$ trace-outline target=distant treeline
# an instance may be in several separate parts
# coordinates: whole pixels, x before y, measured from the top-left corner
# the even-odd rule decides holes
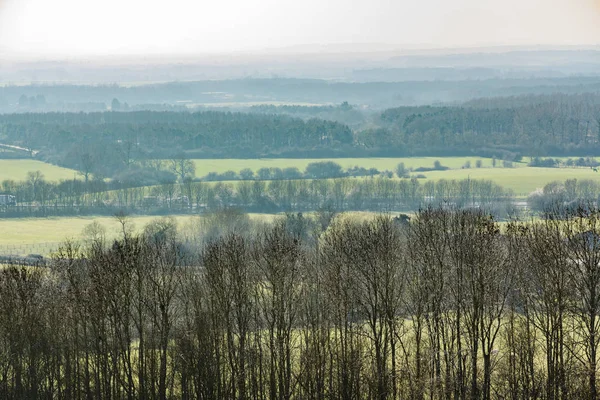
[[[536,156],[549,155],[574,155],[583,156],[600,154],[600,96],[593,94],[568,96],[557,94],[550,96],[528,96],[504,99],[482,99],[461,107],[404,107],[387,110],[381,114],[383,129],[363,132],[360,140],[366,147],[405,148],[417,152],[464,152],[468,149],[476,149],[482,154],[516,154]]]
[[[600,331],[600,215],[597,210],[568,219],[501,224],[480,210],[446,210],[432,207],[419,212],[409,221],[382,215],[364,221],[320,212],[312,217],[292,213],[270,225],[253,224],[247,216],[227,210],[197,221],[190,232],[181,232],[172,219],[153,220],[140,235],[132,234],[128,218],[117,216],[122,232],[117,240],[107,241],[102,227],[95,223],[85,228],[86,244],[82,247],[66,242],[46,268],[6,267],[0,269],[0,397],[8,399],[365,399],[395,400],[400,399],[597,399]]]
[[[116,172],[122,173],[138,160],[166,158],[183,155],[188,158],[325,157],[388,156],[426,156],[475,155],[493,157],[510,161],[526,156],[587,156],[600,154],[600,96],[593,94],[571,95],[556,94],[545,96],[528,96],[498,99],[483,99],[479,102],[462,106],[440,106],[404,107],[389,109],[378,115],[366,117],[350,105],[314,107],[286,106],[282,107],[264,106],[253,108],[251,113],[209,111],[201,112],[178,112],[136,111],[131,112],[0,114],[0,142],[40,151],[36,157],[80,170],[93,165],[96,174],[111,176]]]
[[[352,146],[353,136],[350,128],[337,122],[314,119],[304,120],[283,115],[248,114],[223,112],[200,112],[196,113],[178,112],[108,112],[104,113],[49,113],[0,115],[0,140],[26,148],[40,151],[39,157],[52,162],[81,170],[93,164],[95,172],[106,176],[128,168],[135,160],[169,158],[175,154],[185,152],[188,157],[227,157],[248,158],[275,154],[286,151],[305,151],[332,150]]]
[[[484,79],[475,79],[448,81],[431,80],[424,77],[422,81],[386,82],[389,76],[382,75],[378,82],[342,82],[330,80],[277,78],[269,79],[240,79],[175,82],[128,86],[112,85],[91,85],[59,84],[0,86],[0,112],[24,112],[37,110],[26,105],[19,106],[21,96],[31,97],[44,96],[47,110],[66,109],[76,111],[78,105],[88,110],[96,105],[110,105],[114,97],[132,106],[147,104],[168,105],[215,103],[276,102],[323,104],[339,104],[345,101],[351,104],[364,105],[379,109],[390,107],[463,102],[482,97],[515,96],[528,94],[551,95],[558,92],[572,94],[600,91],[600,78],[593,76],[577,76],[556,78]],[[140,76],[136,71],[132,81]]]

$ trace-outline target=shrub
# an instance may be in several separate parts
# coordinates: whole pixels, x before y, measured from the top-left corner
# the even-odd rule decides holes
[[[449,169],[449,167],[444,166],[437,160],[436,160],[433,167],[419,167],[414,169],[415,172],[421,172],[440,171],[444,171]]]
[[[404,178],[408,176],[408,172],[403,161],[396,166],[396,175],[400,178]]]
[[[302,174],[301,172],[298,168],[294,167],[290,167],[283,169],[283,175],[284,179],[298,179],[302,178]]]
[[[243,168],[239,173],[241,179],[244,180],[252,180],[254,177],[254,171],[249,168]]]
[[[234,180],[238,180],[239,178],[237,174],[234,171],[230,170],[225,172],[220,175],[220,180],[226,180],[224,181]]]
[[[282,169],[280,168],[274,167],[276,168],[270,168],[271,179],[277,180],[281,180],[284,179],[284,174]]]
[[[214,172],[210,172],[205,176],[205,180],[208,181],[217,181],[220,179],[220,175],[218,173]]]
[[[528,165],[531,167],[540,167],[551,168],[558,167],[560,163],[559,160],[556,160],[552,158],[547,158],[545,159],[537,157],[534,157]]]
[[[271,179],[271,170],[268,168],[263,168],[265,167],[261,168],[257,171],[257,175],[260,180],[267,180]]]
[[[322,162],[314,162],[309,164],[306,168],[305,175],[309,178],[319,179],[324,178],[334,178],[344,176],[341,165],[331,161],[324,161]]]

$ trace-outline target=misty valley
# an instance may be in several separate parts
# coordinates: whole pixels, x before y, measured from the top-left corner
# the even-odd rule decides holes
[[[536,0],[497,2],[426,2],[302,2],[233,1],[226,3],[114,1],[93,2],[24,0],[0,0],[0,399],[196,399],[279,400],[440,399],[598,399],[600,332],[600,65],[598,5],[555,1],[550,8]]]

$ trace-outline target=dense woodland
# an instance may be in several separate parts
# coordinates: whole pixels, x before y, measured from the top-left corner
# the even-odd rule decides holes
[[[40,151],[39,157],[58,164],[82,168],[84,164],[95,163],[95,172],[109,174],[125,170],[136,161],[144,159],[169,158],[176,154],[185,152],[187,156],[256,157],[262,154],[275,154],[284,150],[315,151],[352,145],[352,131],[345,125],[335,122],[315,119],[303,120],[282,115],[247,114],[223,112],[201,112],[197,113],[177,112],[109,112],[105,113],[58,113],[16,114],[0,116],[0,138],[5,142]]]
[[[582,155],[598,153],[600,148],[600,97],[591,94],[570,96],[558,94],[550,96],[528,96],[512,98],[482,99],[468,103],[460,107],[410,107],[390,109],[382,113],[381,119],[389,124],[387,130],[371,132],[380,140],[387,140],[388,142],[369,141],[369,134],[364,136],[365,143],[373,146],[404,147],[420,152],[464,152],[468,149],[476,149],[480,152],[490,153],[497,152],[517,153],[537,156],[546,155]]]
[[[347,103],[335,107],[269,106],[252,107],[246,113],[215,111],[193,112],[145,111],[127,112],[0,114],[0,143],[20,146],[31,151],[37,158],[105,177],[125,174],[138,167],[142,160],[165,159],[174,157],[197,158],[308,157],[446,155],[483,155],[512,161],[523,156],[588,156],[600,153],[600,96],[593,94],[570,95],[557,94],[545,96],[527,96],[507,98],[483,99],[460,106],[430,106],[393,108],[380,113],[363,112]]]
[[[6,267],[0,271],[0,394],[3,398],[188,399],[500,399],[596,399],[600,329],[600,214],[590,210],[568,219],[500,225],[482,211],[422,209],[410,222],[399,222],[385,215],[364,221],[321,213],[309,218],[294,213],[270,225],[254,226],[246,216],[228,210],[208,217],[190,234],[183,235],[169,219],[153,221],[141,235],[132,235],[126,216],[119,216],[123,232],[118,240],[109,243],[99,227],[92,225],[86,231],[88,242],[83,248],[66,243],[47,268]]]

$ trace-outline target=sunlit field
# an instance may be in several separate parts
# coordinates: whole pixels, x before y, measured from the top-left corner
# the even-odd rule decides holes
[[[356,166],[367,168],[376,168],[381,171],[387,170],[394,171],[399,162],[403,162],[406,168],[431,167],[436,160],[450,169],[445,171],[412,172],[411,175],[425,175],[421,182],[429,180],[452,179],[460,180],[469,178],[491,180],[504,187],[513,190],[517,196],[525,196],[553,181],[563,181],[574,178],[579,180],[586,179],[600,182],[600,172],[595,172],[590,168],[581,167],[563,168],[550,168],[528,167],[526,163],[512,163],[512,168],[503,168],[501,159],[496,161],[496,167],[492,166],[492,159],[473,157],[420,157],[418,158],[354,158],[328,159],[257,159],[250,160],[230,159],[218,159],[194,160],[196,164],[196,176],[201,177],[211,172],[222,173],[229,170],[237,172],[245,168],[249,168],[256,172],[259,168],[278,168],[297,167],[300,171],[304,170],[309,163],[320,161],[333,161],[341,165],[344,169]],[[482,168],[476,168],[476,160],[481,160]],[[470,162],[470,168],[463,168],[467,162]]]
[[[540,188],[553,181],[563,181],[574,178],[579,180],[588,179],[600,182],[600,173],[594,171],[589,168],[546,168],[528,167],[526,168],[486,168],[478,169],[474,168],[470,169],[425,172],[424,175],[429,179],[435,180],[444,179],[488,179],[493,181],[504,188],[512,189],[517,196],[524,196],[539,188]]]
[[[56,242],[60,242],[66,239],[72,239],[76,240],[80,239],[83,228],[87,225],[95,221],[105,227],[107,235],[114,236],[118,235],[119,223],[114,217],[70,217],[68,218],[37,218],[15,219],[0,219],[0,245],[11,245]],[[130,218],[137,229],[143,228],[143,226],[156,217],[148,216],[139,216]],[[176,216],[177,221],[181,222],[190,218],[189,216]]]
[[[212,172],[217,173],[232,171],[238,173],[247,167],[255,172],[262,168],[287,168],[294,167],[303,172],[310,163],[322,161],[334,161],[346,169],[353,167],[375,168],[381,171],[394,171],[401,161],[407,169],[423,167],[431,168],[436,160],[449,169],[445,171],[410,172],[412,176],[421,175],[420,181],[447,179],[487,179],[514,191],[517,196],[523,197],[552,181],[564,181],[568,179],[588,179],[600,182],[600,173],[586,167],[544,168],[530,167],[524,162],[512,164],[512,168],[504,168],[501,160],[497,160],[494,168],[492,158],[470,157],[408,157],[404,158],[345,158],[323,159],[195,159],[196,177],[201,178]],[[46,180],[53,181],[64,179],[83,179],[76,171],[34,160],[0,160],[0,182],[6,179],[25,180],[28,172],[40,170],[44,175]],[[481,163],[481,169],[476,166],[478,159]],[[469,168],[465,167],[467,163],[471,164]]]
[[[57,181],[63,179],[72,179],[75,177],[81,179],[81,176],[78,177],[76,171],[35,160],[17,159],[7,159],[5,160],[0,160],[0,182],[9,179],[17,181],[26,180],[28,172],[41,171],[47,181]]]
[[[492,167],[492,158],[470,157],[407,157],[405,158],[366,158],[300,159],[198,159],[194,160],[196,167],[196,176],[201,177],[211,172],[222,173],[228,171],[238,172],[245,168],[249,168],[255,172],[262,168],[284,168],[295,167],[302,171],[304,171],[308,164],[315,162],[332,161],[339,164],[345,169],[350,168],[355,166],[367,168],[375,168],[381,171],[387,170],[394,171],[399,163],[403,162],[406,168],[431,167],[437,159],[444,166],[454,169],[460,169],[469,161],[471,165],[471,168],[475,168],[476,161],[481,159],[482,167]],[[527,164],[521,163],[514,163],[515,166],[524,166]],[[501,165],[502,161],[498,160],[496,165]]]
[[[0,246],[7,245],[17,245],[43,243],[61,243],[67,239],[80,240],[83,228],[95,221],[102,225],[105,229],[108,237],[116,237],[120,231],[120,224],[115,217],[62,217],[10,219],[0,219]],[[162,217],[156,216],[133,216],[128,217],[133,224],[134,230],[138,232],[142,230],[147,223]],[[178,226],[183,226],[195,217],[188,215],[175,215]],[[260,214],[249,214],[250,218],[273,219],[274,215]]]

